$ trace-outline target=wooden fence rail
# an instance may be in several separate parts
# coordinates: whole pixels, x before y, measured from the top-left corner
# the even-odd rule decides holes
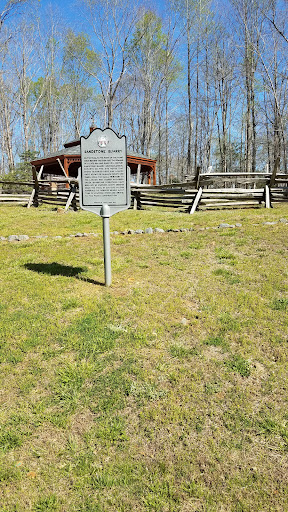
[[[253,175],[246,173],[215,173],[211,174],[199,174],[189,181],[180,183],[160,185],[141,185],[131,184],[131,206],[135,209],[154,206],[164,208],[179,209],[184,212],[193,213],[197,210],[205,210],[227,208],[259,207],[264,206],[271,207],[272,203],[288,201],[288,174],[258,173]],[[78,180],[74,178],[63,177],[62,179],[46,180],[42,178],[42,168],[39,173],[33,172],[33,181],[17,182],[0,180],[0,188],[4,189],[0,194],[0,202],[27,204],[28,207],[46,204],[57,206],[67,209],[71,207],[76,210],[79,206]],[[32,187],[32,193],[15,193],[16,187]],[[13,194],[6,190],[10,185]]]
[[[8,203],[26,205],[28,202],[31,192],[27,191],[28,192],[23,192],[23,187],[25,191],[29,187],[30,189],[35,186],[33,181],[12,181],[0,180],[0,203]]]
[[[271,202],[288,201],[288,174],[279,174],[275,177],[268,173],[258,173],[253,175],[246,173],[215,173],[213,174],[200,174],[189,182],[158,186],[149,186],[133,185],[131,190],[134,209],[140,209],[144,206],[151,206],[179,208],[183,211],[193,213],[197,210],[203,210],[242,207],[259,207],[264,206],[267,208],[271,208]],[[271,186],[273,177],[273,189]]]

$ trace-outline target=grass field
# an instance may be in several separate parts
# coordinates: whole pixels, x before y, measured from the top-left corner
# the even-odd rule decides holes
[[[104,287],[101,219],[84,211],[59,213],[48,209],[0,208],[0,237],[14,234],[49,235],[42,239],[32,238],[22,242],[0,242],[1,385],[0,392],[0,512],[7,512],[135,512],[263,512],[288,511],[288,385],[287,356],[288,335],[287,246],[288,225],[279,220],[288,217],[288,204],[271,209],[200,212],[194,215],[157,211],[124,212],[111,218],[111,231],[153,227],[168,229],[194,227],[193,231],[111,236],[113,286],[109,289]],[[222,222],[243,224],[235,229],[214,229]],[[98,237],[68,237],[78,232],[98,233]]]

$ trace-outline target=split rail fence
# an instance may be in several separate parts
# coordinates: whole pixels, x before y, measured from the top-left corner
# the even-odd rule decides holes
[[[62,179],[55,182],[42,180],[39,180],[32,192],[27,205],[28,208],[32,206],[38,207],[42,204],[48,204],[57,207],[61,207],[67,210],[71,207],[76,211],[79,207],[79,200],[78,183],[77,179]],[[53,189],[54,184],[60,188]]]
[[[25,182],[0,180],[0,204],[3,203],[18,204],[27,205],[31,194],[31,188],[34,187],[34,182],[30,181]],[[25,192],[22,192],[24,188]]]
[[[267,208],[271,208],[273,202],[288,201],[288,174],[279,174],[276,176],[270,173],[258,173],[253,175],[246,173],[218,173],[216,174],[200,174],[191,181],[182,183],[166,185],[151,186],[133,185],[132,190],[133,205],[134,209],[139,209],[152,206],[174,208],[180,209],[192,214],[197,210],[207,210],[211,209],[257,207],[265,206]]]
[[[280,174],[258,173],[253,175],[245,173],[218,173],[216,174],[200,174],[190,181],[166,185],[141,185],[131,184],[132,208],[137,209],[154,206],[181,210],[192,214],[197,210],[203,210],[229,208],[263,207],[270,208],[274,202],[288,201],[288,174]],[[46,204],[67,209],[71,207],[76,211],[79,206],[78,179],[68,177],[49,179],[42,179],[41,171],[37,174],[35,173],[33,182],[14,182],[0,181],[0,185],[5,188],[0,193],[0,203],[15,203],[37,207],[42,204]],[[30,187],[30,193],[17,193],[17,187],[23,188]]]

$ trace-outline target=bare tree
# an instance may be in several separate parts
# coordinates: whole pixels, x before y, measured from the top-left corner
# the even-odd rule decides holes
[[[25,0],[8,0],[0,12],[0,52],[1,58],[0,81],[0,121],[2,136],[1,148],[2,150],[2,160],[1,173],[5,173],[6,159],[7,159],[8,170],[13,170],[14,166],[13,133],[13,127],[15,124],[15,113],[14,108],[15,92],[11,78],[11,73],[7,64],[10,49],[9,44],[12,38],[12,32],[8,28],[4,29],[4,25],[8,20],[10,16],[16,12],[20,4],[24,3]]]
[[[282,161],[286,173],[287,171],[287,146],[286,119],[288,86],[287,79],[287,62],[284,39],[278,31],[274,31],[270,23],[265,33],[261,33],[261,44],[258,48],[259,59],[262,67],[262,76],[265,93],[265,102],[264,106],[266,118],[267,147],[269,166],[274,169]],[[270,15],[272,20],[276,20],[276,6],[274,2],[271,2],[272,5],[267,6],[265,17],[269,22]],[[273,154],[273,163],[272,165],[271,158]],[[272,131],[268,128],[270,124]]]
[[[40,95],[41,98],[37,105],[36,114],[36,127],[39,138],[39,142],[41,149],[44,154],[58,150],[60,145],[63,141],[61,125],[63,121],[63,113],[65,106],[65,95],[62,87],[61,74],[61,58],[62,48],[60,30],[57,14],[50,6],[46,12],[45,24],[38,27],[39,39],[40,39],[39,52],[41,63],[40,73],[31,90],[32,101],[36,102]]]
[[[281,17],[281,21],[278,19],[276,19],[276,11],[275,0],[271,0],[272,13],[266,10],[263,10],[263,14],[265,17],[274,28],[279,35],[283,38],[286,43],[288,43],[288,38],[286,34],[285,33],[285,21],[283,21],[287,19],[287,10],[283,13]],[[286,4],[287,4],[287,0],[286,0]]]
[[[15,125],[15,116],[14,103],[15,91],[12,86],[6,75],[6,81],[4,78],[3,69],[0,69],[0,123],[2,136],[1,140],[2,150],[2,159],[1,174],[5,174],[6,170],[12,171],[14,168],[14,159],[13,136],[13,129]],[[6,158],[7,160],[7,168],[6,165]]]
[[[96,71],[98,62],[98,56],[89,50],[89,38],[85,33],[76,34],[71,30],[69,30],[64,41],[62,69],[62,74],[63,88],[66,99],[66,112],[67,120],[75,139],[80,137],[83,126],[89,115],[89,111],[95,110],[95,96],[93,92],[92,85],[91,74],[83,68],[83,63],[87,69]]]
[[[169,90],[171,86],[175,81],[179,72],[179,67],[178,63],[175,59],[175,48],[176,40],[174,34],[174,24],[168,25],[168,29],[165,33],[161,18],[151,11],[147,11],[141,20],[137,25],[130,47],[131,61],[131,74],[134,74],[137,92],[139,99],[138,117],[139,133],[141,152],[150,156],[153,145],[154,139],[159,133],[159,128],[157,128],[157,119],[164,117],[165,129],[160,131],[160,135],[165,145],[165,162],[166,174],[168,177],[168,141],[169,137],[168,128],[168,118]],[[164,105],[164,113],[161,111]],[[165,137],[162,136],[165,130]]]
[[[27,1],[28,0],[8,0],[0,12],[0,31],[5,21],[13,14],[17,11],[18,7]]]
[[[95,0],[82,0],[87,20],[93,31],[92,48],[95,54],[99,55],[99,64],[95,72],[82,61],[83,68],[93,76],[98,84],[103,100],[105,114],[104,119],[105,126],[112,127],[114,111],[119,107],[119,103],[116,103],[116,93],[127,72],[129,57],[129,40],[138,18],[139,14],[136,3],[132,5],[123,0],[101,0],[96,2]]]
[[[36,21],[31,10],[29,10],[17,25],[11,25],[15,32],[18,28],[18,35],[17,40],[12,40],[10,48],[10,66],[16,88],[15,102],[15,106],[22,132],[22,147],[23,151],[28,151],[31,144],[32,126],[35,120],[37,109],[43,97],[45,90],[44,80],[42,81],[41,86],[36,89],[33,84],[38,78],[39,74],[39,70],[43,66],[39,57],[39,39]]]

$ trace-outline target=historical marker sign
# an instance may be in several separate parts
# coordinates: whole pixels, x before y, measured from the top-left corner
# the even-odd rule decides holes
[[[130,204],[130,173],[127,164],[126,136],[119,137],[112,129],[108,128],[104,130],[96,129],[86,138],[81,136],[81,164],[79,189],[80,193],[80,206],[84,209],[100,215],[102,206],[106,203],[110,208],[110,215],[129,208]]]
[[[103,224],[104,259],[105,271],[105,282],[106,286],[110,286],[111,282],[111,262],[110,243],[109,220],[110,216],[116,213],[129,208],[131,200],[130,197],[130,171],[127,165],[126,136],[119,137],[112,129],[108,128],[104,130],[96,129],[86,138],[81,136],[81,165],[79,177],[79,196],[81,209],[82,208],[102,216]]]

